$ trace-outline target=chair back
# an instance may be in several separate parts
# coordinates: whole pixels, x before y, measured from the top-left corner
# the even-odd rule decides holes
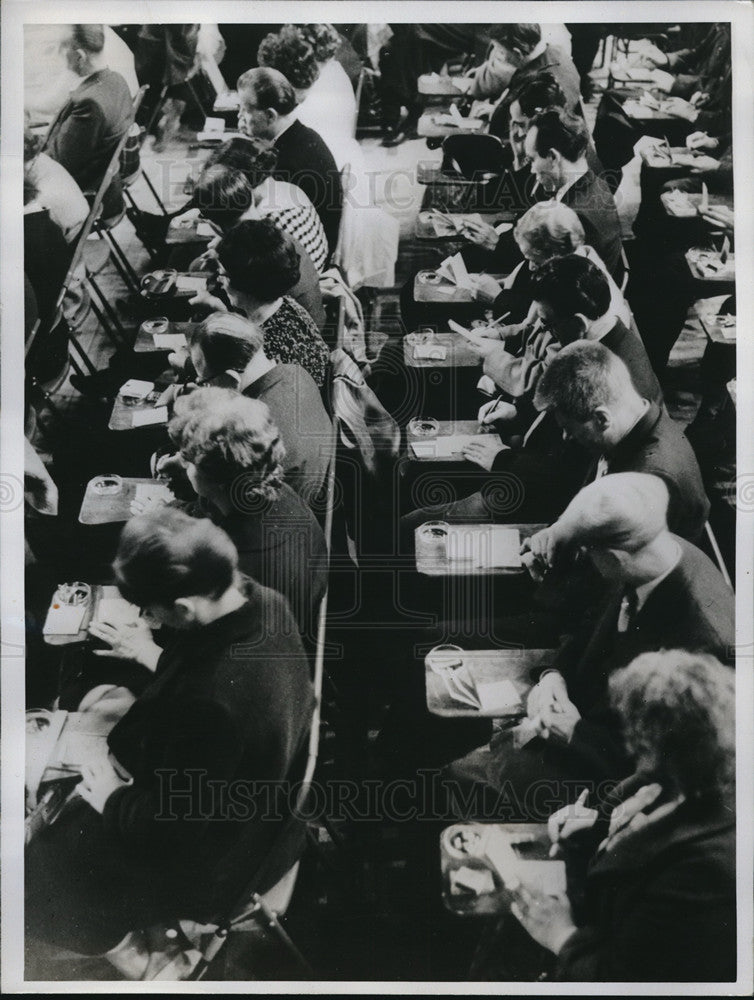
[[[62,316],[63,300],[69,285],[73,280],[81,263],[87,240],[101,211],[104,198],[113,180],[120,172],[121,155],[129,139],[130,127],[125,132],[114,151],[101,182],[93,197],[88,215],[77,237],[69,266],[60,288],[55,307],[51,312],[51,320],[43,326],[39,324],[25,345],[25,357],[29,366],[35,350],[44,343],[46,333],[55,328]],[[134,97],[134,113],[138,110],[147,88],[145,84]]]
[[[445,138],[442,145],[445,160],[455,165],[466,180],[482,180],[484,175],[502,175],[509,166],[510,155],[499,137],[487,134],[479,135],[452,135]]]

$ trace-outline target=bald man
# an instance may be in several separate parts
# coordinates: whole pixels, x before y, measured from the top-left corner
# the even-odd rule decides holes
[[[499,732],[490,744],[451,764],[445,776],[467,788],[475,786],[483,798],[477,805],[488,819],[498,815],[523,821],[543,821],[543,800],[534,790],[547,788],[547,809],[575,800],[575,792],[587,785],[596,791],[600,783],[623,779],[631,769],[617,722],[608,706],[607,683],[611,674],[641,653],[674,647],[711,653],[724,662],[731,662],[735,640],[734,596],[714,565],[702,552],[667,529],[668,490],[660,478],[642,473],[618,473],[605,476],[581,490],[554,525],[525,542],[524,560],[538,578],[577,553],[586,554],[605,582],[605,592],[595,615],[581,617],[581,629],[563,643],[554,658],[554,666],[543,671],[528,696],[526,721],[515,738],[510,730]]]

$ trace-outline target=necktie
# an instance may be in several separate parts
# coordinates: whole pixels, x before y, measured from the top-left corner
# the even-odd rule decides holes
[[[632,626],[637,613],[638,601],[637,592],[633,589],[629,589],[624,595],[622,599],[619,613],[617,626],[618,632],[623,633],[627,632]]]

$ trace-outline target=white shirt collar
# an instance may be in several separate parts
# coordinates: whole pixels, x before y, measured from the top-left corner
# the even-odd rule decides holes
[[[636,586],[637,604],[637,612],[643,607],[652,591],[676,568],[680,561],[682,556],[682,550],[679,544],[674,541],[675,552],[675,556],[670,566],[660,575],[654,579],[637,587]]]
[[[545,39],[541,39],[529,54],[524,65],[528,64],[537,58],[545,52],[547,48],[547,43]]]
[[[585,335],[584,339],[588,341],[600,341],[612,330],[617,321],[617,317],[612,311],[608,311],[607,313],[593,321],[588,331]]]

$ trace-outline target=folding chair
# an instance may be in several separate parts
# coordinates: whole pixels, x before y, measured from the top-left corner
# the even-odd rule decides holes
[[[625,295],[626,289],[628,285],[630,276],[630,266],[628,258],[625,251],[625,247],[621,244],[620,258],[623,268],[623,274],[620,286],[621,293]]]
[[[710,523],[706,522],[704,528],[704,544],[699,545],[715,563],[728,586],[733,589],[733,584],[720,548]]]
[[[37,322],[26,342],[25,352],[27,392],[30,399],[35,397],[54,410],[52,394],[59,386],[59,382],[54,386],[41,383],[33,371],[36,361],[44,347],[46,337],[54,330],[63,319],[63,304],[66,293],[72,282],[77,279],[80,269],[84,265],[84,252],[88,238],[95,229],[105,195],[118,169],[120,154],[127,138],[126,133],[116,149],[99,187],[92,197],[90,210],[78,236],[68,269],[61,285],[50,320],[44,324]],[[125,333],[114,311],[94,280],[93,275],[86,270],[87,279],[100,301],[99,306],[91,296],[89,305],[107,334],[117,344],[122,343],[122,337]],[[78,317],[74,329],[68,324],[67,337],[69,345],[75,353],[69,353],[70,363],[78,374],[93,374],[96,370],[76,334],[88,315],[89,307]],[[107,318],[114,323],[117,335]]]
[[[125,205],[116,215],[106,218],[98,214],[93,223],[92,230],[101,238],[105,239],[110,248],[113,262],[127,288],[138,294],[139,287],[138,276],[114,236],[113,230],[126,215]],[[119,143],[113,155],[102,183],[107,185],[102,192],[102,198],[115,177],[120,175],[121,169],[121,157],[130,137],[130,126]],[[147,85],[143,85],[134,99],[133,106],[134,118],[137,113],[147,89]],[[100,197],[100,208],[103,201]]]

